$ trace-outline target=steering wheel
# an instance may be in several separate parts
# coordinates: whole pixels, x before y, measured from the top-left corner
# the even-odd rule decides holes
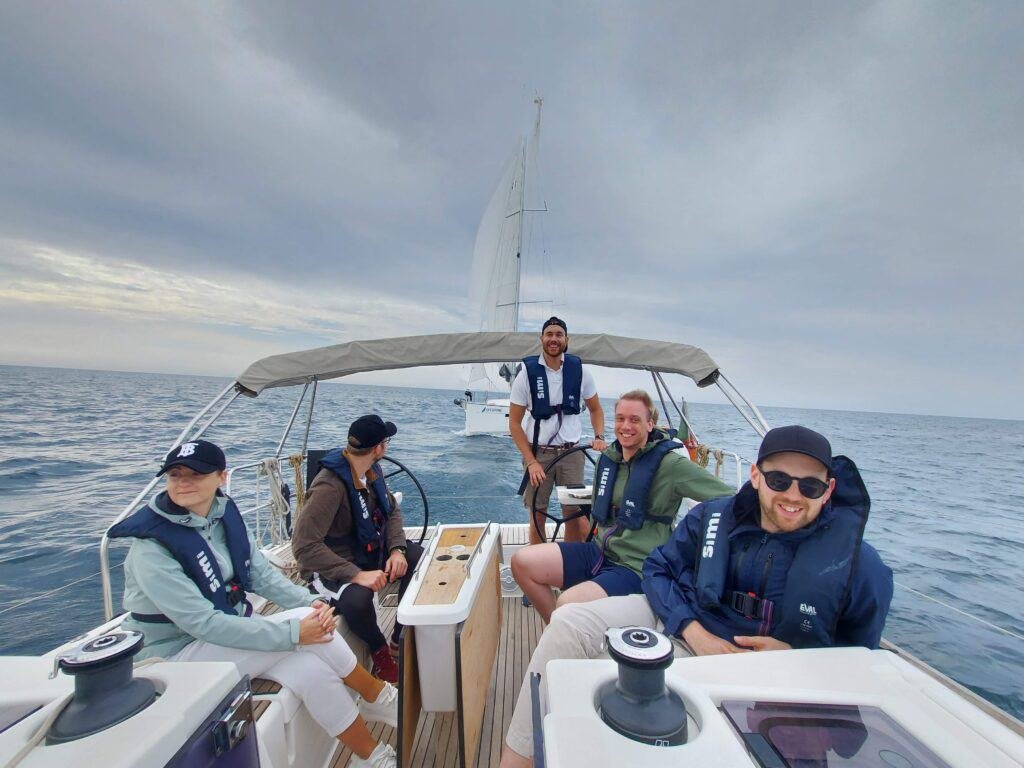
[[[531,504],[531,523],[539,537],[541,542],[547,542],[546,530],[542,530],[536,517],[540,515],[556,524],[551,540],[555,541],[560,530],[567,522],[585,516],[590,517],[591,504],[584,504],[578,505],[578,511],[567,516],[563,514],[556,516],[546,511],[538,510],[536,504],[537,499],[534,493]],[[589,453],[590,445],[578,445],[558,455],[544,466],[545,474],[549,473],[559,462],[576,452],[583,451],[587,460],[596,468],[597,462]],[[592,524],[586,540],[590,542],[596,531],[596,524]],[[556,492],[553,482],[552,492]]]
[[[385,472],[384,477],[385,480],[405,473],[411,480],[415,486],[422,500],[424,511],[423,526],[417,544],[422,544],[427,531],[429,518],[429,509],[427,497],[423,488],[420,482],[410,469],[397,460],[386,455],[381,457],[381,461],[386,461],[394,465],[399,468],[389,472]]]

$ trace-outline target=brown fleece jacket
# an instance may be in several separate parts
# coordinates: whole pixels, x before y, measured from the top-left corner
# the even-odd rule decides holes
[[[311,483],[306,499],[294,524],[291,541],[293,552],[303,578],[309,580],[315,571],[323,578],[343,583],[350,582],[361,570],[354,561],[352,549],[348,544],[334,543],[329,547],[325,542],[326,537],[343,538],[354,534],[354,523],[351,513],[348,495],[343,482],[333,471],[325,468],[320,470]],[[396,506],[386,522],[386,548],[389,553],[393,548],[406,546],[401,510]],[[361,489],[371,513],[378,507],[374,493]],[[375,477],[372,468],[367,472],[367,483],[371,483]],[[393,506],[396,499],[389,492]]]

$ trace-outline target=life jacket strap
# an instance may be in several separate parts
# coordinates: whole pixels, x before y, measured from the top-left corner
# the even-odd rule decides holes
[[[539,436],[541,425],[541,419],[535,419],[532,439],[531,450],[535,458],[539,447]],[[520,485],[517,491],[517,495],[523,496],[529,484],[530,478],[528,466],[524,471]]]
[[[146,614],[138,613],[133,611],[129,614],[132,619],[141,623],[147,623],[170,624],[174,622],[164,614]]]
[[[246,603],[245,616],[250,616],[252,613],[252,606],[246,599],[246,591],[238,581],[231,581],[226,588],[226,596],[229,606],[233,607],[244,601]],[[130,614],[131,618],[141,623],[170,624],[174,623],[172,619],[161,613],[150,614],[140,613],[132,611]]]

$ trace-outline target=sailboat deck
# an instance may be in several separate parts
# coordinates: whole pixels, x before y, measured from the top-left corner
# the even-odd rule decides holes
[[[543,630],[543,623],[534,608],[525,608],[517,596],[501,598],[503,619],[498,648],[487,696],[476,768],[489,768],[498,765],[503,741],[529,660]],[[414,768],[454,768],[459,764],[458,747],[457,713],[425,713],[421,715],[409,767]],[[380,595],[378,622],[386,637],[393,628],[397,612],[394,598],[387,599],[389,594],[397,594],[397,585],[389,585]],[[527,543],[527,525],[502,525],[502,539],[505,546],[517,547]],[[397,748],[397,731],[381,723],[370,723],[370,730],[374,737]],[[352,752],[340,745],[331,762],[329,768],[343,768],[348,765]],[[259,694],[271,694],[281,689],[278,684],[259,678],[253,682],[253,692]],[[257,719],[269,703],[265,700],[256,702],[254,713]],[[267,604],[261,612],[267,614],[280,610],[274,604]]]

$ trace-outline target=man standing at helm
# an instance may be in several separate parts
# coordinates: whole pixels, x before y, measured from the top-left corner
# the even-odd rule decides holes
[[[561,454],[579,444],[583,434],[580,412],[584,403],[589,411],[594,434],[591,447],[602,452],[607,446],[604,436],[604,416],[592,376],[582,365],[579,357],[567,353],[569,339],[565,322],[555,316],[545,321],[540,335],[542,354],[526,357],[511,387],[509,420],[511,436],[522,456],[524,468],[524,486],[521,490],[527,511],[532,510],[536,499],[536,513],[530,521],[530,544],[541,543],[546,519],[543,515],[547,510],[553,485],[581,484],[583,479],[584,452],[579,451],[559,462],[548,472],[547,467]],[[582,542],[589,531],[586,517],[577,517],[565,525],[565,541]],[[575,507],[565,507],[562,512],[568,517],[579,509]]]

